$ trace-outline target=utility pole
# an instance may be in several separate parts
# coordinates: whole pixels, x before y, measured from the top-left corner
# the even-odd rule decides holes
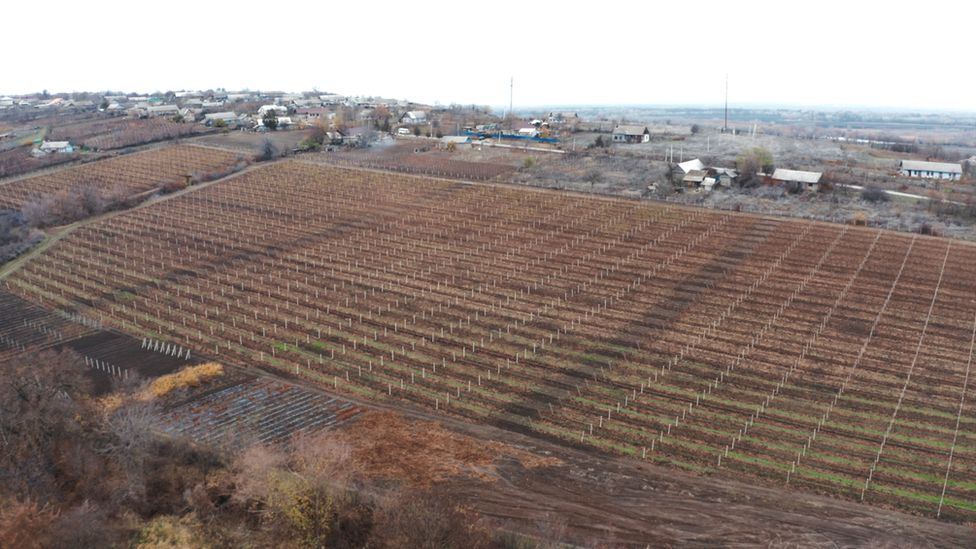
[[[725,92],[725,116],[723,129],[723,133],[728,133],[728,73],[726,73]]]
[[[514,128],[512,126],[514,117],[513,114],[513,92],[514,78],[510,76],[510,103],[509,116],[510,130]]]

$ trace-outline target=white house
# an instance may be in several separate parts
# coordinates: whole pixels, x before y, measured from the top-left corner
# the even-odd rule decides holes
[[[646,126],[634,125],[619,125],[612,131],[612,141],[619,143],[645,143],[650,141],[650,134],[649,130]]]
[[[290,117],[278,117],[277,122],[276,129],[283,129],[290,126],[294,123]],[[259,131],[266,131],[267,129],[262,118],[258,118],[253,128],[254,130]]]
[[[953,180],[959,180],[962,175],[962,168],[960,164],[956,163],[945,163],[921,161],[903,160],[900,163],[900,173],[905,176],[912,177]]]
[[[280,105],[276,105],[271,104],[267,105],[264,105],[259,108],[258,111],[259,116],[263,117],[267,112],[274,111],[278,115],[287,115],[288,111],[287,107]]]
[[[783,184],[814,191],[818,190],[820,181],[823,173],[776,168],[771,178],[776,183]]]
[[[423,111],[408,111],[400,118],[400,122],[406,124],[427,124],[427,113]]]
[[[68,154],[74,152],[74,148],[69,141],[43,141],[40,146],[34,148],[31,152],[32,156],[39,157],[54,153],[64,153]]]

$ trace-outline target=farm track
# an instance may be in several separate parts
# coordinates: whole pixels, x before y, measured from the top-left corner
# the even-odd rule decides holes
[[[698,473],[746,474],[830,493],[895,505],[917,513],[973,521],[976,508],[976,420],[963,414],[964,403],[973,397],[968,377],[976,302],[968,275],[976,265],[976,249],[967,245],[865,229],[411,177],[285,161],[152,205],[80,226],[7,277],[8,288],[27,298],[61,310],[81,313],[136,336],[165,340],[215,357],[298,376],[338,392],[372,401],[406,401],[429,409],[531,435],[673,465]]]

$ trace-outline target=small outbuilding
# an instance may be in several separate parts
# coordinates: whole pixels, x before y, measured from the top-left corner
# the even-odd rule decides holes
[[[770,179],[775,183],[784,185],[789,188],[815,191],[819,190],[819,186],[822,176],[822,172],[813,172],[797,170],[792,170],[777,168]]]

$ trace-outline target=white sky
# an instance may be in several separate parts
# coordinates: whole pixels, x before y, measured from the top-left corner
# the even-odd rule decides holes
[[[973,25],[976,1],[874,2],[821,0],[801,2],[709,1],[657,2],[602,1],[368,2],[259,2],[172,1],[151,3],[11,0],[3,6],[4,47],[0,93],[114,90],[142,92],[205,88],[307,90],[413,99],[419,102],[507,105],[509,76],[515,76],[515,107],[581,104],[722,104],[725,74],[730,73],[730,104],[840,105],[976,111]]]

